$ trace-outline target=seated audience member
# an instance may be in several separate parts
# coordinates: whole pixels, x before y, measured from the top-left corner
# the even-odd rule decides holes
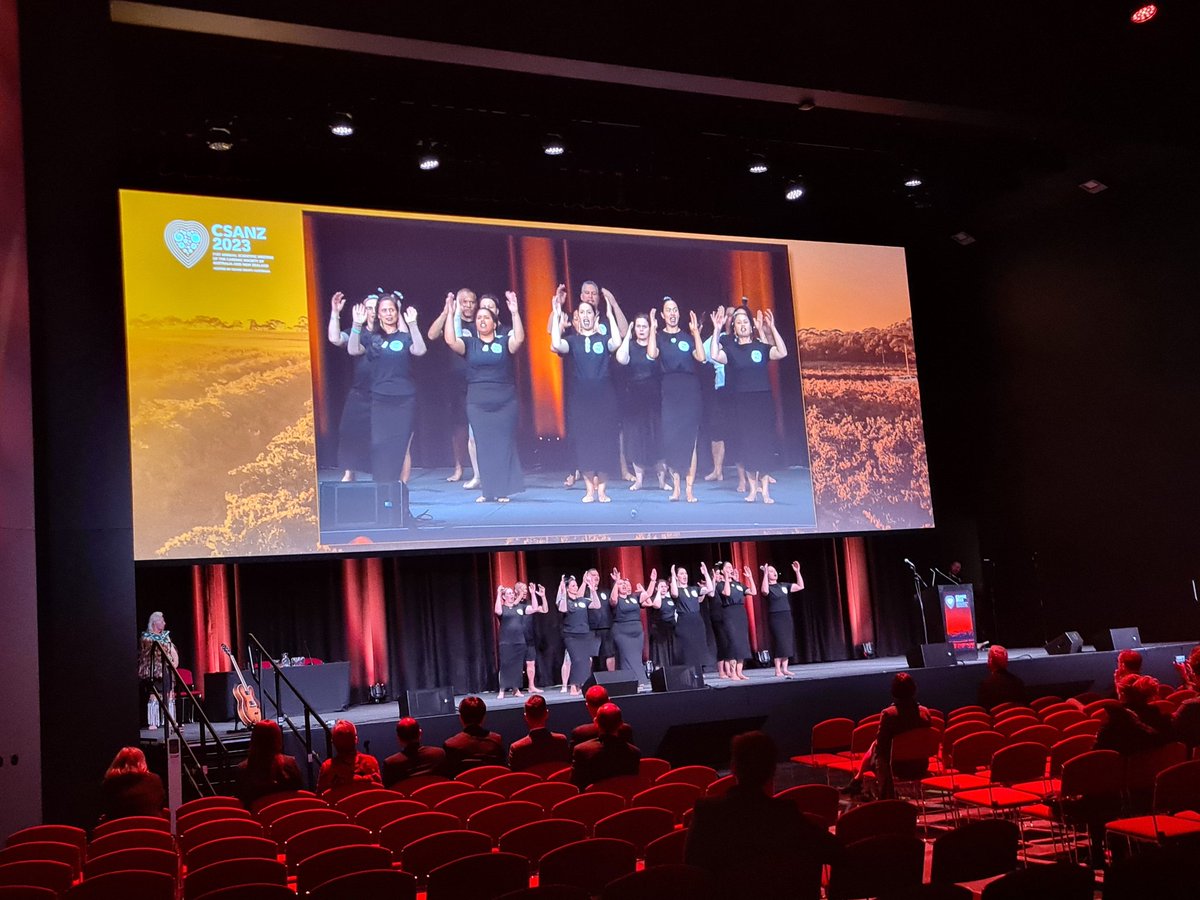
[[[383,784],[389,788],[409,777],[438,772],[443,768],[446,754],[441,748],[424,746],[420,742],[422,731],[417,720],[406,716],[397,722],[396,731],[400,751],[386,758],[383,764],[382,775]]]
[[[796,896],[796,885],[807,880],[819,891],[821,865],[831,861],[837,842],[827,829],[803,816],[792,802],[775,798],[773,781],[778,753],[775,743],[767,734],[755,731],[736,736],[732,744],[731,769],[736,783],[724,796],[697,799],[686,843],[685,863],[708,870],[715,879],[716,895],[731,897],[743,896],[766,898]],[[804,879],[806,867],[812,877]]]
[[[1196,646],[1184,662],[1174,664],[1180,676],[1181,681],[1180,688],[1200,691],[1200,646]]]
[[[236,775],[236,794],[247,808],[257,799],[277,792],[299,790],[302,786],[301,775],[295,758],[282,753],[283,737],[279,726],[273,719],[256,722],[251,731],[247,758],[238,765]]]
[[[620,708],[612,703],[605,703],[597,712],[595,723],[599,729],[598,737],[581,743],[574,748],[572,756],[572,782],[582,790],[594,783],[608,778],[623,775],[636,775],[639,770],[641,751],[621,736],[622,716]]]
[[[1127,649],[1119,652],[1113,681],[1114,687],[1114,696],[1120,697],[1120,684],[1127,675],[1141,675],[1143,658],[1140,652],[1132,649]]]
[[[919,728],[931,727],[931,720],[928,710],[916,702],[917,685],[911,675],[905,672],[895,674],[891,688],[893,703],[882,711],[876,740],[866,754],[858,772],[843,791],[852,796],[862,793],[864,773],[873,772],[877,775],[881,797],[887,798],[893,795],[891,756],[891,743],[897,735]],[[922,773],[913,771],[914,778]]]
[[[508,765],[514,771],[522,771],[540,763],[561,762],[564,767],[571,762],[571,749],[567,739],[564,735],[550,731],[547,726],[549,710],[543,695],[533,695],[527,699],[524,705],[524,716],[528,729],[528,735],[514,742],[509,748]]]
[[[594,739],[599,735],[600,730],[595,721],[599,709],[609,702],[609,696],[605,687],[597,684],[587,689],[584,696],[585,704],[592,721],[576,727],[571,733],[570,742],[572,748],[583,742]],[[632,741],[633,735],[632,728],[626,723],[622,723],[621,736],[628,741]]]
[[[487,709],[485,702],[479,696],[468,696],[460,703],[458,712],[463,727],[459,733],[448,738],[443,745],[446,756],[444,766],[444,772],[452,777],[467,769],[485,765],[505,765],[503,741],[499,734],[488,730],[483,724]]]
[[[124,747],[117,753],[105,774],[101,786],[101,819],[106,820],[132,816],[163,816],[166,797],[160,776],[149,771],[143,751],[136,747]]]
[[[332,729],[333,757],[324,761],[321,766],[317,786],[317,793],[338,788],[347,788],[357,785],[365,788],[383,786],[378,761],[370,754],[357,750],[357,732],[354,724],[346,720],[337,720]]]
[[[1022,680],[1008,670],[1009,655],[1007,649],[999,645],[992,645],[989,649],[987,661],[990,675],[981,682],[978,691],[978,703],[989,710],[1003,703],[1014,703],[1023,704],[1025,700],[1025,686]]]
[[[1106,710],[1106,717],[1097,735],[1094,750],[1114,750],[1122,754],[1132,754],[1160,746],[1174,739],[1174,731],[1171,719],[1149,703],[1157,697],[1158,681],[1152,677],[1128,674],[1118,683],[1118,691],[1122,706]]]
[[[1182,703],[1176,710],[1172,718],[1173,731],[1177,739],[1183,741],[1190,748],[1200,747],[1200,698],[1193,698]]]

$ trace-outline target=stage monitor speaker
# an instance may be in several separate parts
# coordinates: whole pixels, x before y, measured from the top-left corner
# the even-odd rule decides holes
[[[675,665],[671,666],[655,668],[651,675],[651,684],[653,692],[659,693],[664,692],[695,690],[705,688],[702,669],[698,666],[690,666]]]
[[[598,684],[605,687],[610,697],[635,695],[638,690],[638,679],[636,673],[621,670],[612,672],[604,671],[596,671],[591,674],[584,685],[585,691],[592,686]]]
[[[911,648],[906,655],[909,668],[925,668],[954,666],[956,662],[954,650],[951,644],[943,642],[922,644]]]
[[[407,485],[400,482],[322,482],[320,486],[320,527],[326,531],[342,530],[405,527],[408,514]]]
[[[1045,644],[1044,648],[1049,655],[1062,655],[1082,652],[1083,642],[1079,633],[1075,631],[1068,631],[1058,636]]]
[[[1093,643],[1097,651],[1107,651],[1131,649],[1139,649],[1143,646],[1138,627],[1133,627],[1107,629],[1096,634]]]
[[[455,714],[454,693],[452,686],[442,686],[428,689],[407,690],[403,692],[398,701],[400,716],[415,718]]]

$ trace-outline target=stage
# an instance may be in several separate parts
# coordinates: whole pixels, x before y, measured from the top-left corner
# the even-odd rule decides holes
[[[794,666],[792,679],[776,679],[771,668],[747,670],[748,681],[730,682],[706,675],[703,689],[653,694],[645,684],[637,694],[616,698],[643,754],[668,758],[676,765],[700,763],[722,768],[727,764],[729,738],[742,731],[761,728],[775,738],[784,757],[807,751],[812,725],[828,717],[843,716],[858,719],[888,705],[890,680],[897,671],[911,671],[918,682],[920,702],[944,711],[976,702],[976,690],[986,674],[986,651],[954,666],[911,670],[903,656]],[[1010,670],[1024,680],[1031,698],[1052,693],[1064,697],[1087,691],[1110,691],[1117,653],[1087,649],[1079,654],[1050,656],[1041,648],[1010,648]],[[395,699],[320,714],[328,724],[341,717],[356,723],[363,748],[381,758],[397,751],[394,725],[400,713]],[[521,712],[524,698],[498,699],[484,694],[489,710],[486,724],[509,743],[527,733]],[[1173,666],[1175,656],[1189,653],[1196,641],[1151,644],[1141,648],[1144,659],[1143,672],[1171,685],[1179,681]],[[551,707],[550,729],[566,733],[589,719],[582,699],[551,687],[544,694]],[[424,744],[438,745],[461,728],[456,715],[421,717]],[[216,723],[218,734],[241,744],[247,733],[230,722]],[[303,746],[285,729],[285,750],[303,760]],[[142,730],[142,742],[161,742],[164,732]],[[198,725],[183,726],[189,744],[199,739]],[[313,748],[324,755],[324,740],[317,738]],[[264,713],[271,709],[270,701],[262,700]],[[302,728],[303,716],[293,718]]]

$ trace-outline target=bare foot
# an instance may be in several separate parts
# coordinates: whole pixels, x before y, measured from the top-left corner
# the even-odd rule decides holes
[[[568,693],[569,689],[567,685],[565,685],[560,689],[560,693]]]
[[[530,685],[528,689],[530,693],[535,694],[544,694],[545,692],[541,689],[535,686]]]
[[[609,503],[613,500],[602,489],[599,493],[597,498],[599,503]]]
[[[575,686],[571,686],[569,693],[571,695],[577,695],[581,694],[579,688]]]
[[[481,495],[482,496],[477,497],[475,501],[475,502],[480,503],[482,503],[487,502],[487,498]]]
[[[497,695],[497,699],[500,700],[504,699],[505,693],[503,690],[499,691]]]
[[[354,480],[354,472],[351,470],[346,470],[343,475],[341,479],[342,482],[350,482]]]
[[[669,500],[672,502],[678,502],[680,499],[680,493],[677,488],[672,491],[671,497],[670,495]]]
[[[686,498],[686,502],[690,503],[694,503],[698,502],[698,498],[692,494],[688,493]]]
[[[764,504],[774,504],[776,501],[768,495],[764,494],[763,499]]]
[[[480,485],[480,480],[476,477],[474,477],[468,481],[463,483],[462,486],[465,489],[477,489]]]
[[[515,689],[513,692],[514,697],[519,698],[523,696],[522,692],[518,689]]]
[[[595,502],[595,497],[593,493],[589,492],[582,500],[583,503],[591,503]]]
[[[719,481],[723,480],[723,473],[717,472],[710,472],[704,476],[704,481]]]
[[[626,470],[621,473],[623,481],[633,481],[637,478],[634,474]]]
[[[737,489],[739,493],[745,493],[747,489],[747,486],[745,482],[740,482]]]
[[[570,488],[574,486],[576,482],[577,477],[575,473],[570,473],[565,479],[563,484],[564,488]]]
[[[638,491],[642,489],[641,483],[638,481],[636,481],[630,485],[629,488],[630,491]]]
[[[746,502],[750,503],[754,503],[756,499],[757,492],[752,492],[744,498]]]
[[[784,669],[782,674],[786,677],[792,677],[793,672],[792,674],[789,669]]]
[[[456,466],[452,475],[446,478],[446,481],[452,483],[461,481],[463,477],[463,470],[461,466]]]

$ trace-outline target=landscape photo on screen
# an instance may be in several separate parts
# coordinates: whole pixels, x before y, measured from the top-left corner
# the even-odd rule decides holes
[[[226,558],[401,549],[720,538],[931,527],[932,519],[903,251],[899,248],[708,236],[432,216],[125,191],[121,197],[130,399],[135,545],[138,560]]]

